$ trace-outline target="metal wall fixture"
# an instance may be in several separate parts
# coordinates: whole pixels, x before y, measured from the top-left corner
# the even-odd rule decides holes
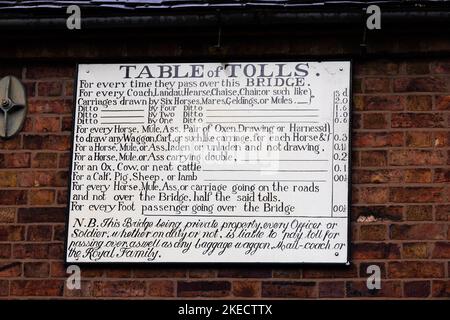
[[[20,80],[13,76],[6,76],[0,80],[0,137],[6,139],[11,138],[18,134],[21,130],[25,121],[28,107],[26,101],[26,92],[24,87]]]

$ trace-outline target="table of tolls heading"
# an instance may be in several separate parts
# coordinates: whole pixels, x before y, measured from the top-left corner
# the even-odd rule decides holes
[[[348,263],[350,121],[350,61],[288,62],[158,63],[80,64],[77,73],[66,261],[73,263]]]

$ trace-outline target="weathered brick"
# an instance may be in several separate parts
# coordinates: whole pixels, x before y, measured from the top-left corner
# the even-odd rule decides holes
[[[404,77],[398,78],[394,80],[393,85],[394,92],[442,92],[446,91],[446,82],[445,78],[439,77],[429,76],[431,77]]]
[[[432,254],[432,258],[441,259],[450,259],[450,242],[437,242],[434,244],[434,248]]]
[[[49,116],[45,117],[36,117],[35,120],[35,128],[36,132],[56,132],[60,131],[61,127],[60,126],[60,122],[61,122],[59,117],[54,116],[50,117]]]
[[[444,114],[428,113],[395,113],[391,115],[391,127],[394,128],[441,128],[446,126]]]
[[[381,281],[381,289],[368,289],[366,281],[346,281],[346,296],[351,298],[358,297],[391,297],[398,298],[402,296],[401,282],[397,281]]]
[[[368,222],[381,221],[401,221],[403,214],[403,207],[399,206],[367,206],[361,207],[353,207],[352,210],[353,221],[364,222],[368,220]]]
[[[134,277],[139,278],[185,278],[187,274],[187,271],[180,268],[166,268],[162,269],[156,268],[138,268],[134,270],[133,269],[133,273]]]
[[[345,295],[345,283],[342,281],[326,281],[324,282],[320,282],[319,285],[319,297],[322,298],[343,298]]]
[[[72,109],[72,100],[29,100],[29,114],[48,114],[50,113],[55,114],[70,114]]]
[[[50,271],[50,267],[49,263],[45,262],[28,262],[24,263],[24,276],[28,278],[45,278],[49,276]]]
[[[61,222],[65,221],[66,212],[66,208],[56,207],[39,207],[37,208],[19,208],[18,213],[18,222],[23,223],[36,223]]]
[[[406,150],[393,150],[389,152],[389,161],[390,165],[396,166],[425,165],[441,165],[445,164],[446,160],[446,156],[444,152],[440,151],[419,150],[411,149]]]
[[[50,241],[52,238],[52,226],[48,225],[32,225],[28,227],[27,232],[27,240],[30,241],[36,242],[37,241]]]
[[[49,248],[48,244],[16,244],[13,246],[13,250],[12,254],[14,258],[21,259],[47,259],[49,255]]]
[[[175,295],[175,286],[173,281],[165,280],[153,280],[147,282],[147,289],[146,296],[155,297],[174,297]]]
[[[146,284],[142,281],[130,281],[120,280],[118,281],[95,281],[93,285],[93,296],[96,297],[141,297],[145,296],[146,288]]]
[[[30,166],[30,153],[26,152],[20,152],[18,153],[12,153],[2,154],[3,160],[3,166],[0,162],[0,168],[29,168]]]
[[[450,95],[442,95],[436,97],[436,109],[439,110],[450,110]]]
[[[74,76],[75,68],[72,66],[62,66],[58,65],[54,66],[49,64],[42,65],[34,65],[26,67],[26,79],[35,79],[58,78],[71,78]]]
[[[398,244],[377,242],[369,242],[367,243],[357,243],[353,244],[352,249],[352,254],[354,259],[358,260],[381,259],[396,259],[400,258],[400,249]]]
[[[38,96],[43,97],[54,97],[61,96],[62,94],[62,83],[59,81],[46,81],[44,82],[39,82],[37,85],[37,90]]]
[[[450,205],[437,205],[435,209],[436,210],[435,215],[437,221],[450,221]]]
[[[27,192],[24,190],[0,190],[0,205],[22,205],[27,203]]]
[[[398,187],[394,187],[390,189],[390,195],[389,197],[391,202],[403,203],[406,202],[412,203],[435,202],[442,202],[444,198],[444,188],[424,187],[404,187],[406,188]]]
[[[405,259],[427,259],[429,256],[428,244],[427,243],[419,242],[416,242],[412,243],[403,243],[402,246],[402,258]]]
[[[432,181],[433,173],[431,169],[408,169],[404,171],[404,182],[407,183],[431,183]]]
[[[425,205],[423,206],[408,206],[406,210],[406,219],[410,221],[427,221],[432,220],[432,206],[429,206]]]
[[[0,259],[9,259],[11,256],[11,244],[8,244],[0,243]]]
[[[34,168],[56,168],[57,166],[58,154],[56,153],[38,152],[32,156],[31,165]]]
[[[20,241],[25,239],[24,234],[25,236],[25,230],[24,226],[15,225],[11,225],[9,224],[7,225],[0,225],[0,241]]]
[[[447,281],[441,280],[433,280],[432,283],[432,295],[433,297],[446,298],[450,298],[450,280],[445,280]]]
[[[381,183],[400,183],[403,179],[403,172],[399,170],[383,170],[379,169],[377,170],[353,170],[352,181],[354,183],[360,184]]]
[[[389,196],[389,189],[385,187],[361,187],[359,190],[359,202],[361,203],[374,204],[384,203],[388,202]]]
[[[384,93],[391,92],[391,82],[389,78],[365,78],[364,81],[364,88],[366,93]]]
[[[0,171],[0,188],[15,187],[17,184],[17,173],[12,171]]]
[[[434,132],[433,137],[434,135],[433,142],[433,146],[437,148],[445,147],[449,147],[450,145],[450,132],[444,131],[440,132]]]
[[[228,281],[178,281],[177,292],[177,297],[224,297],[230,295],[231,287],[231,283]]]
[[[441,224],[425,223],[420,224],[397,224],[391,225],[390,230],[390,238],[398,240],[442,240],[446,238],[446,232],[447,230],[445,225]]]
[[[406,146],[409,147],[420,147],[418,148],[427,147],[431,147],[433,142],[432,137],[432,132],[421,131],[417,132],[416,131],[406,132]]]
[[[359,133],[361,132],[353,134],[353,146],[356,147],[377,148],[386,147],[396,147],[403,146],[404,142],[404,135],[402,132],[378,133],[371,132]]]
[[[441,278],[445,276],[445,271],[444,264],[439,262],[423,261],[402,261],[400,262],[390,262],[388,265],[388,274],[389,278]]]
[[[16,214],[16,209],[13,207],[0,207],[0,223],[4,224],[5,223],[11,223],[15,222]]]
[[[80,289],[68,289],[66,285],[65,290],[64,296],[67,297],[73,297],[82,298],[91,297],[92,295],[93,286],[92,282],[88,281],[81,281],[80,285]]]
[[[382,167],[386,165],[387,163],[387,151],[380,151],[376,150],[378,151],[361,151],[360,166],[371,167]]]
[[[363,128],[366,129],[383,129],[388,127],[388,123],[386,115],[382,113],[371,113],[369,114],[364,114],[362,124],[363,122]]]
[[[430,95],[413,95],[407,97],[407,102],[406,109],[409,111],[428,111],[432,110],[432,96]]]
[[[306,279],[329,278],[350,278],[357,277],[357,268],[355,264],[350,264],[352,265],[341,267],[313,267],[315,268],[307,267],[303,267],[303,278]]]
[[[273,275],[270,269],[255,268],[249,269],[245,268],[241,268],[235,269],[228,268],[226,269],[220,269],[218,273],[218,277],[235,278],[269,278]]]
[[[22,263],[17,261],[4,261],[0,262],[0,278],[9,278],[20,277],[22,273]]]
[[[318,296],[317,289],[317,284],[314,282],[304,282],[282,281],[264,281],[262,284],[262,297],[275,298],[314,298]]]
[[[11,286],[10,291],[11,296],[62,296],[64,288],[64,280],[49,280],[12,280],[10,286]]]
[[[362,106],[363,104],[363,110],[368,111],[400,111],[405,109],[406,103],[406,98],[403,96],[382,96],[375,95],[371,96],[364,96]]]
[[[250,281],[247,280],[243,281],[233,281],[232,286],[232,290],[233,296],[238,297],[243,297],[247,298],[251,297],[256,298],[254,297],[259,297],[261,293],[261,282],[257,281]]]
[[[404,283],[404,296],[407,297],[420,297],[424,298],[429,296],[431,291],[431,286],[429,281],[408,281]]]
[[[47,190],[44,189],[40,190],[34,190],[34,191],[30,193],[30,203],[33,205],[49,205],[54,203],[55,199],[55,191],[53,190]]]
[[[381,278],[384,279],[386,278],[386,266],[384,262],[378,262],[371,261],[367,262],[362,262],[360,263],[359,272],[360,277],[367,278],[372,275],[373,275],[372,266],[378,266],[380,269],[381,274]]]
[[[428,62],[420,61],[409,61],[404,63],[403,63],[401,67],[404,72],[409,75],[420,74],[426,74],[430,73],[430,66]]]
[[[361,225],[360,230],[360,240],[367,240],[372,241],[383,240],[387,239],[387,227],[386,225],[378,224],[373,225],[371,224],[369,225]]]

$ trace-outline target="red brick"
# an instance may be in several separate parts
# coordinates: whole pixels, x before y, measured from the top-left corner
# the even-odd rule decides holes
[[[0,190],[0,205],[22,205],[27,203],[27,194],[25,190]]]
[[[10,286],[11,284],[10,292],[11,296],[62,296],[64,288],[64,280],[12,280]]]
[[[399,206],[370,206],[358,207],[360,206],[352,208],[353,221],[357,221],[361,220],[364,221],[368,219],[375,221],[401,221],[403,214],[403,207]]]
[[[0,296],[7,296],[9,293],[9,281],[5,280],[0,280]]]
[[[319,297],[322,298],[343,298],[345,295],[345,283],[342,281],[337,281],[331,282],[327,281],[325,282],[320,282],[319,285]]]
[[[387,225],[377,224],[373,225],[371,224],[369,225],[361,225],[360,230],[360,240],[367,240],[372,241],[383,240],[387,239]]]
[[[450,169],[444,168],[437,168],[439,169],[435,169],[434,183],[435,182],[441,183],[444,182],[450,182]]]
[[[45,278],[49,276],[50,271],[50,267],[48,263],[46,262],[28,262],[24,263],[24,276],[28,278]]]
[[[35,128],[36,132],[56,132],[60,131],[60,118],[58,117],[36,117],[35,120]]]
[[[445,147],[449,147],[450,145],[450,132],[444,131],[442,132],[434,132],[434,135],[433,146],[438,148]]]
[[[370,167],[382,167],[387,165],[387,151],[361,151],[361,166]]]
[[[37,223],[60,222],[65,222],[66,208],[48,207],[41,207],[37,208],[19,208],[18,215],[18,222],[23,223]]]
[[[10,153],[6,154],[3,154],[3,167],[0,163],[0,169],[1,167],[6,168],[29,168],[30,166],[30,153]]]
[[[355,63],[355,71],[354,71],[356,75],[393,75],[398,73],[399,69],[399,65],[393,62],[385,60],[378,60],[376,61],[365,62],[361,64]]]
[[[23,226],[11,225],[0,225],[0,241],[20,241],[25,239],[24,234],[25,236],[25,229]]]
[[[273,275],[270,269],[253,268],[251,269],[242,268],[234,269],[228,268],[226,269],[220,269],[218,273],[218,277],[233,278],[269,278]]]
[[[406,169],[404,173],[404,179],[405,183],[431,183],[433,174],[431,169]]]
[[[432,206],[428,206],[424,205],[426,206],[408,206],[406,210],[406,219],[410,221],[431,221],[432,219]]]
[[[0,259],[9,259],[11,256],[11,244],[4,244],[0,243]]]
[[[436,242],[433,249],[432,258],[441,259],[450,259],[450,242]]]
[[[66,116],[68,117],[63,117],[61,123],[61,131],[72,131],[73,121],[71,116]]]
[[[13,248],[13,256],[14,258],[23,259],[47,259],[49,255],[49,248],[48,244],[15,244]]]
[[[191,278],[216,278],[218,273],[217,270],[213,269],[205,268],[196,268],[188,271],[188,277]]]
[[[415,74],[426,74],[430,73],[430,66],[428,62],[418,61],[412,61],[414,62],[409,62],[403,63],[402,68],[406,74],[410,75]]]
[[[383,170],[377,169],[379,170],[353,170],[352,182],[358,184],[382,183],[400,183],[403,179],[403,173],[399,170]]]
[[[446,83],[445,78],[439,77],[435,77],[432,76],[428,77],[417,77],[399,78],[395,79],[393,84],[394,92],[442,92],[446,91]]]
[[[68,202],[68,194],[67,190],[58,190],[57,193],[57,204],[67,204]]]
[[[155,297],[174,297],[175,295],[175,288],[174,283],[173,281],[165,280],[153,280],[147,282],[147,289],[146,296]]]
[[[411,132],[407,132],[406,135],[406,146],[409,147],[420,147],[418,148],[427,147],[431,147],[433,143],[432,134],[432,132],[418,131],[420,132],[413,131]]]
[[[69,80],[65,82],[65,86],[64,95],[68,97],[72,97],[73,95],[73,90],[74,82]]]
[[[420,242],[417,242],[413,243],[403,243],[402,246],[402,258],[405,259],[427,259],[429,256],[428,244],[426,243]]]
[[[53,227],[53,231],[52,240],[55,241],[65,241],[66,234],[66,230],[65,225],[54,225]]]
[[[389,78],[365,78],[364,80],[364,84],[365,92],[368,93],[384,93],[391,92],[391,82]]]
[[[369,133],[355,133],[353,136],[353,146],[358,148],[359,147],[377,148],[384,147],[394,147],[403,146],[404,140],[404,135],[402,132],[380,133],[375,133],[371,132]]]
[[[72,100],[29,100],[29,113],[34,114],[34,113],[39,114],[47,114],[51,113],[58,114],[70,114],[72,109]]]
[[[91,297],[92,295],[93,286],[92,282],[88,281],[81,281],[80,286],[81,284],[81,289],[70,289],[65,286],[65,291],[64,296],[69,297],[76,297],[80,298]]]
[[[409,111],[428,111],[432,110],[432,96],[428,95],[413,95],[407,97],[407,102],[406,109]]]
[[[360,263],[359,274],[361,278],[367,278],[374,273],[372,271],[368,273],[368,267],[371,266],[378,266],[380,269],[381,274],[381,278],[384,279],[386,278],[386,267],[384,262],[375,262],[371,261],[367,262],[362,262]]]
[[[34,190],[34,191],[30,193],[30,203],[33,205],[46,205],[53,204],[55,200],[55,191],[53,190]]]
[[[233,281],[232,286],[232,290],[233,296],[238,297],[243,297],[247,298],[251,297],[255,298],[256,297],[260,297],[261,291],[261,282],[257,281],[250,281],[244,280],[246,281]]]
[[[363,101],[363,109],[366,111],[399,111],[404,110],[406,103],[406,98],[403,96],[382,96],[374,95],[372,96],[364,96]]]
[[[231,287],[231,283],[227,281],[178,281],[177,292],[177,297],[225,297],[230,295]]]
[[[138,268],[134,270],[133,271],[134,277],[139,278],[185,278],[187,273],[186,270],[184,270],[180,268],[166,268],[162,269],[146,268]]]
[[[450,95],[446,95],[444,96],[437,96],[436,99],[436,109],[439,110],[450,110]]]
[[[446,298],[450,298],[450,280],[442,281],[444,280],[433,280],[432,283],[432,295],[433,297]]]
[[[0,263],[0,278],[7,278],[20,277],[22,273],[22,264],[21,262],[13,261],[3,261],[1,262]]]
[[[32,156],[31,165],[34,168],[56,168],[57,166],[57,162],[58,154],[56,153],[52,153],[40,152],[38,153],[37,153]]]
[[[409,187],[403,188],[399,187],[395,187],[390,189],[390,201],[399,203],[408,202],[412,203],[435,202],[439,202],[443,201],[444,197],[444,188],[420,187]]]
[[[20,149],[22,145],[22,139],[21,135],[18,135],[10,139],[0,139],[0,150],[11,150]]]
[[[36,187],[46,187],[55,186],[55,173],[52,171],[36,171],[33,173],[29,173],[27,174],[32,175],[33,179],[33,186]]]
[[[15,187],[17,184],[17,173],[12,171],[0,171],[0,188]]]
[[[444,114],[428,113],[395,113],[391,115],[391,127],[394,128],[441,128],[446,126]]]
[[[72,78],[74,75],[74,67],[70,66],[52,66],[48,64],[43,65],[39,65],[29,66],[26,69],[26,79],[34,79],[57,78],[61,77],[66,78]]]
[[[141,297],[145,296],[146,287],[145,282],[141,281],[128,281],[122,280],[120,281],[95,281],[93,287],[93,296],[96,297]]]
[[[390,164],[396,166],[424,165],[441,165],[445,164],[446,160],[446,156],[444,152],[440,151],[419,150],[411,149],[406,150],[400,150],[390,151],[389,154]]]
[[[420,297],[424,298],[429,296],[431,292],[431,286],[429,281],[409,281],[404,283],[404,296],[407,297]]]
[[[61,243],[53,243],[49,245],[49,259],[64,259],[64,245]]]
[[[447,230],[445,225],[441,224],[425,223],[420,224],[399,224],[391,225],[390,230],[390,238],[398,240],[442,240],[446,238],[446,234]]]
[[[281,281],[266,281],[262,283],[262,292],[261,296],[265,298],[313,298],[317,297],[317,286],[315,282],[303,282]]]
[[[61,168],[69,168],[71,162],[71,158],[69,153],[61,153],[59,157],[58,167]]]
[[[441,278],[445,276],[445,271],[444,264],[439,262],[411,261],[403,261],[401,262],[390,262],[388,266],[389,273],[388,271],[389,278]]]
[[[286,267],[288,268],[278,268],[273,270],[272,274],[273,278],[277,278],[294,279],[298,279],[302,277],[302,270],[298,268],[292,268]]]
[[[381,281],[381,289],[368,289],[366,281],[346,281],[346,296],[351,298],[358,297],[391,297],[398,298],[402,296],[402,292],[401,283],[398,281]]]
[[[0,207],[0,223],[4,224],[5,223],[11,223],[15,222],[16,214],[16,209],[13,207]]]
[[[438,221],[450,221],[450,205],[437,205],[435,209],[436,211],[435,213],[437,222]]]
[[[47,81],[45,82],[39,82],[37,85],[38,92],[38,96],[45,97],[52,97],[61,96],[62,94],[62,83],[58,81]]]
[[[389,196],[389,189],[384,187],[363,187],[365,188],[360,188],[359,191],[360,203],[375,204],[384,203],[388,202]]]
[[[50,241],[52,238],[52,226],[48,225],[33,225],[28,227],[27,234],[27,240],[30,241],[36,242],[37,241]]]
[[[400,252],[399,245],[390,243],[381,243],[369,242],[367,243],[357,243],[353,244],[352,249],[352,254],[354,259],[359,260],[382,259],[400,259]]]
[[[303,278],[306,279],[329,278],[350,278],[357,277],[357,269],[355,264],[352,264],[348,266],[328,267],[307,267],[307,266],[303,268]]]
[[[363,128],[366,129],[383,129],[388,127],[388,123],[386,115],[382,113],[373,113],[369,114],[364,114],[363,117]]]
[[[65,151],[70,150],[71,141],[71,137],[68,135],[47,135],[43,141],[42,149],[43,148],[44,149],[61,151]]]

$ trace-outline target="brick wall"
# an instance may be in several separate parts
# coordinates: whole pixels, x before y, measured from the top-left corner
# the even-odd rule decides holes
[[[22,133],[14,139],[0,142],[0,298],[59,297],[73,298],[96,297],[168,298],[175,297],[278,298],[449,298],[450,218],[450,59],[381,61],[355,62],[353,78],[353,170],[352,266],[335,268],[304,266],[251,268],[241,267],[230,268],[102,267],[82,267],[82,290],[68,290],[65,286],[66,273],[63,263],[70,141],[73,80],[75,70],[73,65],[53,63],[31,64],[10,63],[0,66],[0,77],[10,74],[20,77],[28,89],[29,113]],[[367,265],[378,264],[382,271],[382,290],[370,292],[365,286]]]

